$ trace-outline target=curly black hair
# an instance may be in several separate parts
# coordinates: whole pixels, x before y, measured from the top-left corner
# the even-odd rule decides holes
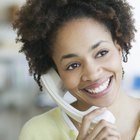
[[[17,41],[24,43],[20,51],[21,52],[25,53],[27,60],[29,64],[29,71],[33,76],[42,91],[42,86],[40,80],[41,75],[44,74],[52,67],[56,68],[56,67],[52,59],[53,47],[53,43],[55,40],[56,33],[60,27],[61,27],[67,22],[73,19],[77,19],[83,17],[92,18],[104,24],[112,34],[112,39],[117,41],[120,45],[127,56],[132,46],[132,42],[134,39],[134,35],[136,30],[134,25],[134,21],[132,11],[132,7],[124,0],[28,0],[24,6],[22,6],[15,21],[13,25],[14,29],[17,29],[17,36],[18,34]]]

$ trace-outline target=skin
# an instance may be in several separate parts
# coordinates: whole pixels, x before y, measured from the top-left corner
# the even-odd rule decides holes
[[[120,82],[122,78],[121,54],[122,54],[120,46],[112,41],[111,34],[106,28],[106,27],[90,19],[81,19],[68,23],[63,27],[62,27],[57,36],[55,48],[53,58],[58,69],[60,76],[64,82],[65,86],[78,100],[77,104],[80,110],[85,110],[92,105],[99,106],[110,106],[115,99],[117,95],[120,91]],[[96,84],[100,85],[109,78],[112,77],[112,85],[108,93],[104,96],[100,98],[91,98],[83,89],[87,88],[92,85]],[[93,46],[98,44],[94,49]],[[76,65],[75,67],[72,65]]]
[[[85,110],[94,105],[95,106],[102,107],[91,112],[84,117],[80,128],[77,127],[77,123],[72,118],[72,120],[75,125],[79,130],[79,134],[76,140],[94,140],[92,139],[100,140],[104,139],[111,140],[116,140],[125,139],[130,129],[132,135],[126,140],[132,140],[138,128],[138,121],[140,109],[136,106],[140,105],[140,102],[133,99],[123,94],[120,87],[122,78],[122,50],[118,43],[112,40],[111,34],[105,26],[95,20],[88,18],[82,18],[67,22],[66,24],[57,31],[56,40],[54,43],[54,48],[53,59],[56,65],[61,78],[63,81],[65,86],[78,100],[72,105],[76,108],[80,110]],[[88,134],[92,119],[105,111],[103,107],[107,107],[118,119],[115,125],[109,123],[103,120],[96,124],[90,134]],[[104,90],[99,92],[98,96],[93,96],[84,90],[91,89],[96,89],[101,85],[107,81],[108,79],[109,82]],[[126,118],[120,115],[123,108],[126,112],[127,117],[130,121],[128,123]],[[122,126],[122,122],[129,124],[126,127]],[[130,113],[130,109],[134,114]],[[122,107],[122,103],[125,105]],[[132,103],[130,106],[130,102]]]

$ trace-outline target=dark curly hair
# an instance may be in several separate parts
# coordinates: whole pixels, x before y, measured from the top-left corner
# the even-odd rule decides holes
[[[18,34],[17,41],[24,43],[20,51],[21,52],[25,53],[27,60],[29,64],[29,70],[30,74],[33,74],[34,78],[42,91],[42,88],[40,80],[40,76],[45,73],[52,67],[56,68],[56,67],[52,59],[53,47],[53,43],[55,40],[56,33],[60,27],[70,20],[75,19],[81,18],[83,17],[92,18],[104,24],[108,29],[111,32],[113,40],[117,40],[120,45],[126,54],[126,58],[132,46],[131,43],[134,39],[134,34],[136,30],[134,26],[134,20],[132,17],[132,7],[124,0],[28,0],[25,5],[21,8],[19,12],[16,20],[14,24],[14,29],[17,29],[17,36]]]

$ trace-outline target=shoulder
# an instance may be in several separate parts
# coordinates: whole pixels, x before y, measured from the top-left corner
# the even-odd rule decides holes
[[[20,134],[19,139],[20,140],[26,140],[24,139],[29,140],[33,138],[31,137],[35,137],[36,139],[34,140],[40,140],[41,135],[43,137],[48,137],[50,133],[50,135],[54,132],[57,127],[55,126],[60,124],[58,123],[62,121],[61,112],[60,114],[60,110],[59,108],[55,108],[51,110],[45,113],[34,117],[27,122],[26,123],[23,127]]]
[[[134,113],[139,123],[140,119],[140,97],[131,97],[130,103],[131,107],[130,105],[131,110],[130,108],[131,111],[130,111],[133,115]]]
[[[51,110],[40,115],[34,117],[28,121],[25,125],[26,126],[33,126],[31,125],[36,126],[34,125],[40,126],[41,124],[41,127],[44,123],[47,124],[45,123],[49,124],[50,122],[56,120],[54,119],[59,119],[54,116],[58,116],[57,117],[59,116],[60,118],[60,109],[59,108],[55,108]]]

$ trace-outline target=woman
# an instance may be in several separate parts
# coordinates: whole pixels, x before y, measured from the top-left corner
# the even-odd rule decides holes
[[[40,80],[40,76],[46,73],[50,68],[54,68],[59,74],[64,83],[65,87],[78,99],[72,105],[79,110],[86,110],[92,106],[97,106],[101,108],[95,110],[84,116],[81,124],[80,124],[68,116],[58,108],[56,108],[46,113],[36,117],[27,122],[23,128],[19,139],[22,140],[72,140],[125,140],[140,140],[140,134],[139,130],[140,122],[139,123],[140,116],[140,100],[128,96],[123,91],[121,87],[121,82],[124,74],[122,66],[122,61],[127,62],[127,56],[132,46],[131,43],[134,38],[135,29],[132,16],[131,7],[126,1],[122,0],[75,0],[29,0],[22,8],[16,21],[14,27],[18,32],[18,40],[22,42],[23,46],[20,52],[24,52],[28,60],[31,74],[33,74],[35,79],[42,90],[42,86]],[[97,124],[92,124],[92,129],[90,129],[92,119],[101,114],[106,110],[106,108],[112,112],[116,119],[116,123],[112,124],[104,120],[99,121]]]

